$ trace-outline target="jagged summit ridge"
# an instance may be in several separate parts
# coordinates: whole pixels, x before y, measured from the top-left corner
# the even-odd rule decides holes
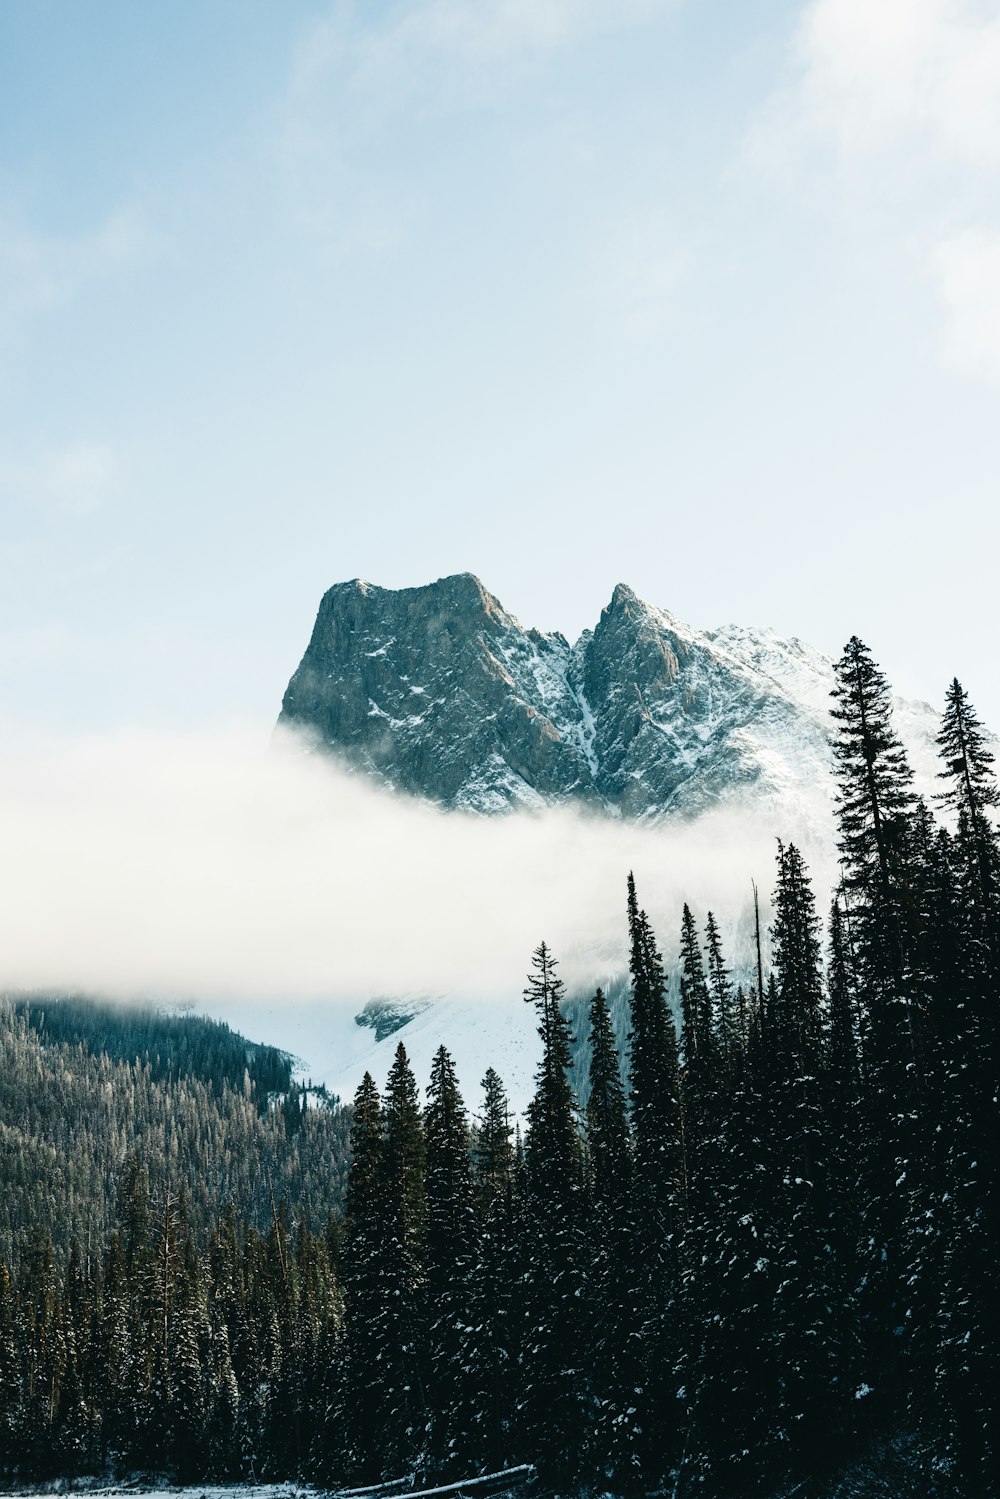
[[[391,590],[357,579],[335,585],[323,596],[309,646],[285,693],[279,723],[307,731],[316,745],[391,786],[448,807],[486,812],[575,801],[626,818],[689,815],[734,799],[776,797],[793,804],[810,822],[827,821],[832,795],[828,738],[832,662],[799,641],[739,625],[699,632],[643,600],[625,583],[617,584],[596,625],[571,645],[563,635],[525,628],[473,574],[463,572],[420,587]],[[935,719],[927,705],[903,705],[901,728],[920,761],[928,756]]]

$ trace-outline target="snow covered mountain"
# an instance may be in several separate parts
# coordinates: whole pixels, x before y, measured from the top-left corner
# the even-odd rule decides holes
[[[487,814],[576,805],[626,831],[664,837],[664,861],[677,863],[675,837],[704,816],[702,839],[718,851],[720,875],[708,897],[724,927],[731,962],[750,962],[746,837],[749,826],[766,835],[769,860],[774,835],[795,839],[804,849],[820,884],[834,875],[830,694],[834,681],[833,660],[798,640],[750,627],[694,630],[619,583],[596,625],[575,641],[525,628],[468,572],[416,588],[388,590],[357,579],[332,586],[321,601],[311,640],[284,696],[279,725],[302,732],[315,749],[388,788],[466,813]],[[422,1081],[441,1041],[453,1052],[470,1103],[487,1065],[498,1067],[519,1110],[530,1096],[537,1051],[533,1017],[516,988],[494,1003],[474,1002],[458,993],[389,998],[360,995],[351,1007],[282,1005],[243,1018],[244,1029],[302,1056],[306,1072],[349,1098],[366,1068],[381,1082],[402,1039]],[[925,795],[936,790],[938,713],[926,703],[895,700],[895,723]],[[593,972],[611,990],[612,1009],[623,1038],[627,1027],[626,987],[611,966]],[[670,964],[681,909],[662,903],[652,911]],[[572,996],[573,1023],[583,1031],[583,987]],[[739,904],[726,886],[738,879]]]
[[[772,631],[732,626],[710,631],[696,631],[619,583],[595,627],[572,645],[562,636],[524,628],[472,574],[459,574],[419,588],[387,590],[356,579],[333,586],[324,596],[307,650],[285,693],[279,723],[308,732],[317,746],[388,785],[447,807],[487,813],[575,801],[621,818],[691,817],[713,806],[776,799],[793,819],[818,837],[827,836],[833,795],[828,738],[832,660],[795,639],[783,640]],[[899,702],[896,722],[926,789],[933,779],[936,714],[927,704]]]

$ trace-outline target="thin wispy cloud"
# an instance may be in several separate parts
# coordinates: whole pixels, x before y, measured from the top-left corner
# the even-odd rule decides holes
[[[787,77],[753,120],[746,145],[752,163],[797,192],[806,181],[860,223],[870,222],[874,211],[894,235],[900,272],[918,279],[929,265],[941,312],[940,348],[945,366],[964,375],[994,377],[998,364],[995,216],[1000,210],[1000,6],[964,0],[812,0],[803,10],[788,49]]]
[[[859,158],[898,149],[918,152],[921,161],[931,158],[979,166],[1000,165],[1000,13],[995,5],[968,4],[961,0],[881,0],[876,6],[864,0],[814,0],[804,8],[789,50],[790,77],[768,105],[756,126],[756,142],[774,152],[796,152],[825,141],[844,156]]]
[[[803,97],[808,117],[817,128],[829,130],[844,150],[867,151],[918,137],[937,156],[959,161],[996,164],[1000,161],[1000,18],[995,9],[953,0],[885,0],[875,7],[856,0],[821,0],[807,16],[800,39],[804,68]]]

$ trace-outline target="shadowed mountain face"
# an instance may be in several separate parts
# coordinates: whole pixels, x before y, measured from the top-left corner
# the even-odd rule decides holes
[[[572,645],[562,636],[524,628],[472,574],[460,574],[416,589],[388,590],[357,580],[336,585],[323,597],[309,646],[285,693],[279,723],[306,731],[318,746],[395,788],[448,807],[485,812],[574,801],[625,818],[691,815],[721,803],[779,796],[815,824],[828,818],[832,794],[828,743],[831,660],[772,631],[731,628],[708,632],[694,631],[619,584],[596,626]],[[901,705],[900,731],[924,759],[935,720],[926,705]]]

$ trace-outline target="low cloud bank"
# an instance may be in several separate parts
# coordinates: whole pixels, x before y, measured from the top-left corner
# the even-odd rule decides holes
[[[776,837],[797,838],[796,826],[781,826],[782,809],[765,804],[750,812],[710,812],[692,823],[642,827],[564,809],[491,818],[443,812],[384,791],[330,762],[283,745],[279,753],[262,751],[259,738],[234,733],[203,737],[128,736],[40,750],[15,749],[0,759],[0,987],[239,1001],[310,1000],[421,992],[490,997],[519,991],[531,951],[543,936],[563,962],[563,976],[572,984],[615,970],[625,961],[625,879],[631,867],[669,962],[673,960],[681,901],[688,899],[701,920],[710,906],[725,924],[745,923],[751,879],[770,892]]]

